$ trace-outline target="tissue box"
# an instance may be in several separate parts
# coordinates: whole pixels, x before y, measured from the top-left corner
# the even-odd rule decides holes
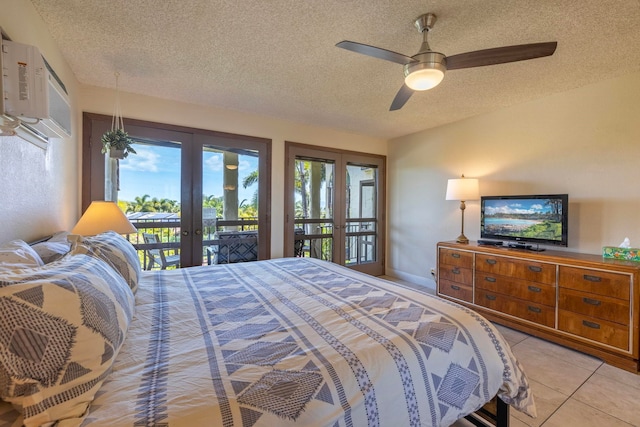
[[[618,247],[604,246],[603,249],[603,258],[623,260],[632,261],[636,261],[640,262],[640,248],[622,248]]]

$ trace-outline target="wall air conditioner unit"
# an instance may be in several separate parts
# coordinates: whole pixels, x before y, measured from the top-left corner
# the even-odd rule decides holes
[[[40,53],[36,47],[6,40],[2,40],[0,56],[0,67],[2,74],[0,81],[0,112],[3,116],[0,120],[0,128],[7,134],[15,134],[42,147],[48,142],[49,138],[62,138],[71,136],[71,113],[66,88],[62,82]]]

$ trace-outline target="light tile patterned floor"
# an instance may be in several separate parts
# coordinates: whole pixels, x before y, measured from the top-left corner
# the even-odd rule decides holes
[[[524,368],[530,380],[536,402],[538,417],[535,419],[511,409],[511,427],[640,427],[640,375],[629,372],[604,364],[601,360],[515,330],[498,325],[499,329],[510,345],[514,353]],[[462,420],[452,425],[456,427],[472,427],[472,423]],[[385,279],[413,286],[409,283],[383,275]]]

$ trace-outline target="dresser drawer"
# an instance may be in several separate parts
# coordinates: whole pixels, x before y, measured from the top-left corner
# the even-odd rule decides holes
[[[456,266],[446,265],[440,264],[439,269],[438,280],[446,280],[455,282],[471,286],[473,283],[473,270],[470,268],[465,268]]]
[[[629,301],[595,294],[590,294],[583,292],[570,289],[560,288],[558,304],[559,309],[582,314],[588,316],[621,324],[628,324],[630,320]]]
[[[475,304],[517,317],[531,321],[546,326],[551,327],[555,327],[555,308],[527,301],[509,297],[498,293],[487,291],[483,289],[476,289]]]
[[[448,280],[444,280],[440,279],[438,285],[439,293],[471,303],[473,302],[473,290],[472,286],[454,282]]]
[[[484,254],[476,254],[476,270],[492,274],[506,276],[551,285],[555,285],[556,281],[556,265],[526,260],[521,260],[503,257]]]
[[[534,283],[519,279],[480,272],[476,274],[475,281],[476,288],[498,293],[536,303],[554,307],[556,302],[556,297],[555,286],[538,283]]]
[[[629,330],[626,326],[611,322],[563,310],[559,310],[558,319],[558,329],[567,332],[625,350],[629,350]]]
[[[473,266],[473,253],[469,252],[450,249],[440,248],[439,257],[439,263],[445,264],[453,266],[457,266],[471,269]]]
[[[630,276],[623,274],[610,272],[591,270],[573,267],[560,266],[559,271],[559,286],[612,297],[626,300],[630,300]]]

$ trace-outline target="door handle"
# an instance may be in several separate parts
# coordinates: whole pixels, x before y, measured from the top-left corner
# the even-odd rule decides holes
[[[195,235],[200,235],[202,234],[202,230],[198,229],[195,230]]]
[[[182,230],[182,234],[183,236],[187,236],[189,235],[189,231],[185,230],[183,232]]]

